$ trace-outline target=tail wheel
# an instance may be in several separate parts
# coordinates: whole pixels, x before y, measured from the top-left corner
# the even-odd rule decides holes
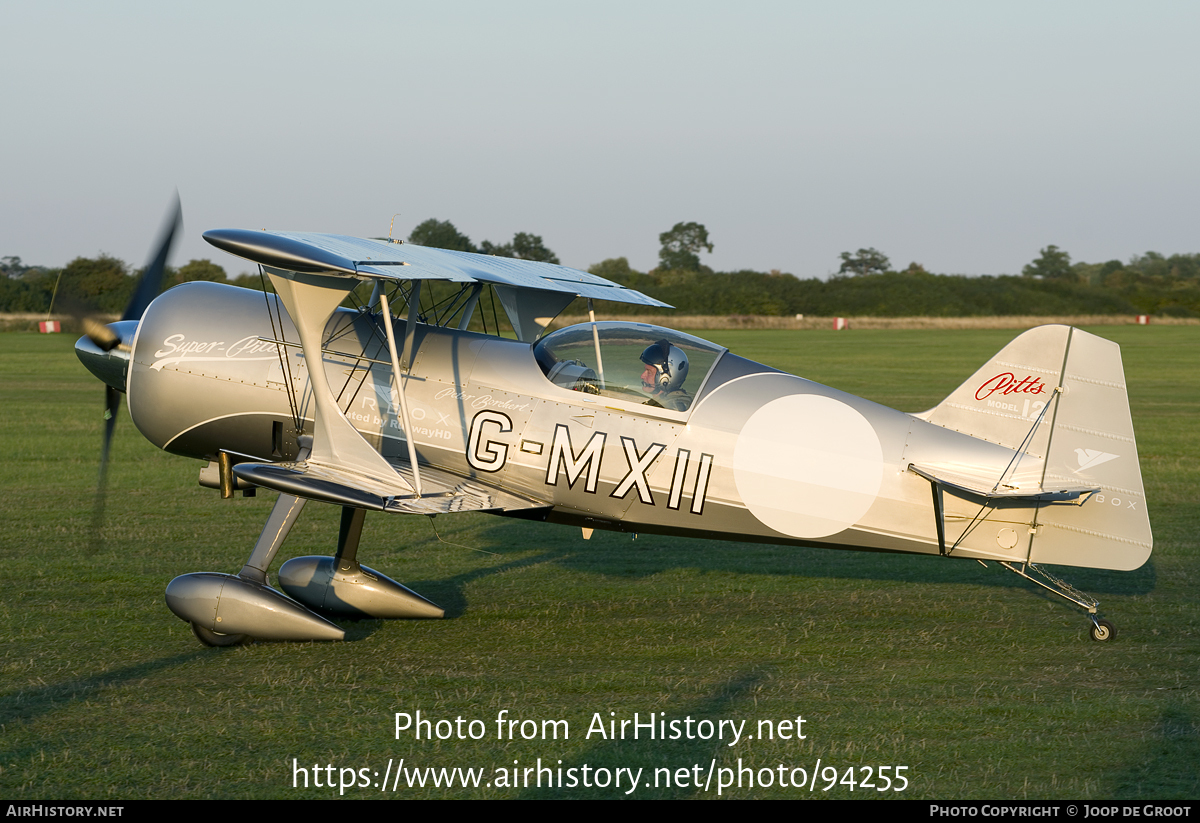
[[[1090,636],[1093,641],[1102,642],[1106,642],[1115,639],[1116,633],[1115,626],[1109,621],[1102,619],[1095,619],[1090,629]]]
[[[243,634],[221,634],[207,629],[192,621],[190,625],[195,637],[203,644],[210,647],[227,647],[239,645],[247,640],[247,636]]]

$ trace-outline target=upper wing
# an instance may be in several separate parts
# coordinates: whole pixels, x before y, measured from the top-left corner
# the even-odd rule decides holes
[[[394,280],[441,280],[463,283],[475,282],[533,290],[557,292],[587,298],[670,308],[668,304],[590,273],[554,264],[431,248],[405,243],[317,233],[255,231],[236,229],[220,229],[206,232],[203,236],[210,244],[251,261],[287,271]]]
[[[439,280],[471,285],[476,298],[484,284],[491,285],[511,320],[519,339],[530,340],[576,296],[654,306],[668,305],[589,273],[553,264],[435,249],[408,244],[324,234],[223,229],[205,232],[206,241],[228,252],[263,265],[298,332],[305,357],[311,363],[321,363],[322,333],[335,307],[360,279],[417,281],[411,294],[402,367],[389,322],[385,323],[392,363],[392,383],[401,401],[404,431],[411,431],[404,389],[422,280]],[[242,463],[233,472],[251,483],[309,499],[365,509],[430,514],[449,512],[540,508],[548,505],[489,485],[418,464],[412,441],[408,437],[409,462],[390,462],[369,444],[340,411],[322,368],[308,370],[315,408],[311,454],[302,463]],[[379,293],[386,312],[386,295]]]

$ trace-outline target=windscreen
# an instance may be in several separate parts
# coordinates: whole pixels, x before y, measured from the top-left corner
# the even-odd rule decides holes
[[[725,349],[707,341],[679,332],[651,325],[621,322],[595,323],[596,337],[590,323],[565,328],[544,337],[534,347],[535,358],[549,380],[565,388],[642,405],[658,406],[673,411],[686,411],[715,362]]]

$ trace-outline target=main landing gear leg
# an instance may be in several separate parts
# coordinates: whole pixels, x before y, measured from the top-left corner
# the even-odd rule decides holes
[[[238,574],[241,578],[266,585],[268,583],[267,570],[304,507],[306,499],[285,494],[280,494],[249,559]]]
[[[173,613],[190,624],[195,635],[204,645],[217,646],[235,645],[250,637],[273,640],[340,640],[345,637],[342,629],[267,585],[267,570],[304,506],[306,500],[282,493],[275,504],[250,558],[238,575],[205,572],[183,575],[172,580],[166,591],[166,603]]]

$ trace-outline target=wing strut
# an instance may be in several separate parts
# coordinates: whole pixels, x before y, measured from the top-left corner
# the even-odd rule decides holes
[[[422,493],[420,472],[413,442],[412,430],[405,390],[405,381],[402,376],[392,321],[392,317],[385,290],[380,289],[379,294],[392,368],[392,382],[400,401],[406,444],[411,468],[413,472],[416,494],[420,497]],[[420,281],[414,281],[409,298],[409,307],[404,348],[406,368],[411,356],[420,291]]]
[[[587,303],[597,364],[597,371],[601,387],[605,387],[604,371],[593,304],[593,300],[589,296]]]
[[[458,330],[467,330],[479,300],[483,287],[483,283],[474,283],[471,288],[471,293],[463,309],[460,321],[458,325]]]
[[[327,381],[322,354],[322,336],[326,323],[345,294],[358,285],[356,280],[321,275],[282,271],[267,267],[268,275],[299,333],[316,406],[312,452],[307,462],[355,472],[374,478],[403,492],[412,493],[414,489],[362,436],[345,417],[338,406]]]

